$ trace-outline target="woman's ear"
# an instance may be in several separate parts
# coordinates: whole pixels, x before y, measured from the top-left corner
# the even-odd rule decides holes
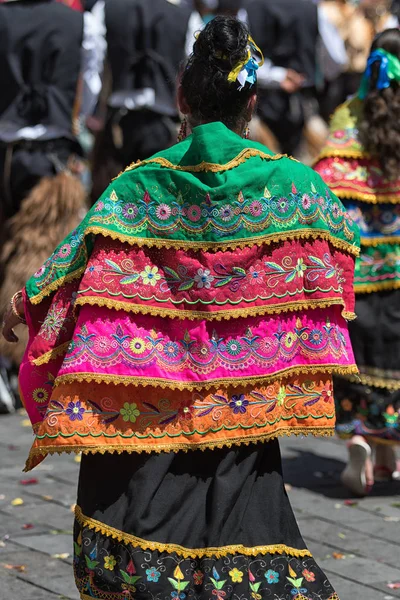
[[[246,114],[246,121],[249,122],[251,121],[256,109],[257,101],[257,95],[255,92],[250,98],[247,105]]]
[[[184,96],[182,86],[180,85],[179,84],[177,94],[178,106],[181,113],[186,116],[190,114],[190,109],[188,105]]]

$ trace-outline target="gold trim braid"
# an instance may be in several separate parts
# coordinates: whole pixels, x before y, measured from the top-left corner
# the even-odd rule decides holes
[[[65,374],[57,377],[54,384],[56,386],[64,383],[83,382],[98,382],[117,385],[122,384],[126,386],[131,385],[136,387],[140,386],[147,387],[145,386],[159,387],[163,389],[195,390],[208,389],[215,387],[222,387],[231,386],[235,387],[242,386],[249,384],[265,384],[285,376],[293,375],[325,373],[337,375],[349,375],[358,373],[358,369],[356,365],[339,366],[335,364],[310,364],[297,367],[288,367],[269,375],[231,378],[223,378],[194,382],[186,381],[188,382],[151,377],[124,376],[113,374],[85,373],[79,373]]]
[[[255,148],[245,148],[234,158],[224,164],[212,163],[203,161],[196,165],[185,166],[173,164],[168,160],[163,157],[157,157],[150,159],[132,163],[123,171],[117,176],[117,178],[126,172],[131,171],[148,164],[156,164],[169,169],[185,172],[223,172],[235,168],[250,158],[257,157],[261,158],[263,160],[268,160],[275,161],[284,158],[298,162],[297,160],[285,154],[281,154],[271,155]]]
[[[285,554],[295,557],[313,557],[308,549],[301,550],[289,547],[283,544],[250,547],[246,547],[240,544],[219,547],[199,548],[187,548],[176,544],[166,543],[162,543],[146,540],[123,532],[94,519],[84,516],[79,506],[75,507],[75,517],[78,523],[84,528],[88,528],[124,543],[139,547],[143,550],[148,550],[161,552],[165,552],[169,554],[174,553],[185,558],[222,557],[232,554],[240,554],[248,556],[253,556],[271,554]]]
[[[97,444],[93,446],[78,444],[69,445],[35,446],[31,449],[23,472],[29,472],[38,464],[37,458],[43,459],[48,455],[73,453],[78,454],[135,453],[139,454],[144,453],[149,454],[154,453],[159,454],[163,452],[183,452],[212,450],[227,447],[229,448],[243,444],[248,445],[271,440],[286,436],[312,435],[316,437],[331,437],[335,435],[334,426],[309,426],[299,427],[295,426],[281,427],[274,431],[269,431],[256,435],[251,434],[238,436],[233,438],[215,439],[196,442],[171,442],[167,443],[159,441],[155,444],[141,443],[136,439],[132,445]]]

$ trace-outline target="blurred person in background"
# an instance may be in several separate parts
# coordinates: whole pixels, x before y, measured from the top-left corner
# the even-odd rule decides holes
[[[318,66],[328,65],[330,75],[340,73],[346,60],[343,42],[337,30],[326,18],[323,10],[312,0],[248,0],[246,7],[250,28],[265,56],[265,64],[260,68],[259,79],[260,88],[258,113],[262,122],[271,130],[279,146],[272,148],[290,154],[298,153],[303,134],[309,139],[310,146],[320,148],[326,138],[327,130],[319,115],[317,96]]]
[[[185,43],[191,11],[178,0],[110,0],[105,4],[105,19],[107,46],[108,84],[105,93],[105,126],[97,135],[93,156],[92,174],[93,178],[92,199],[97,199],[107,186],[110,180],[131,162],[144,159],[153,154],[170,146],[176,139],[179,123],[179,117],[175,94],[176,74],[185,54]]]
[[[357,320],[350,323],[350,332],[360,376],[336,379],[335,394],[337,402],[337,432],[344,437],[351,437],[349,444],[349,462],[342,475],[343,484],[359,496],[368,494],[375,480],[391,480],[399,477],[394,448],[400,441],[400,309],[400,52],[400,30],[390,29],[378,35],[373,43],[358,95],[339,107],[333,116],[330,127],[330,136],[315,168],[335,193],[342,199],[350,215],[361,229],[361,254],[356,263],[355,283]],[[376,447],[375,464],[373,469],[371,450]]]
[[[322,0],[321,5],[329,22],[338,29],[345,45],[347,57],[345,68],[338,76],[325,80],[325,86],[321,96],[321,114],[327,121],[335,108],[349,97],[357,92],[365,67],[372,41],[376,34],[386,29],[398,26],[398,19],[394,12],[395,8],[391,1],[383,0],[364,0],[360,1],[342,0]]]
[[[90,104],[96,101],[96,88],[92,86],[86,72],[91,61],[90,50],[85,46],[89,38],[83,12],[50,0],[32,0],[28,2],[15,0],[0,3],[0,148],[0,281],[0,317],[4,312],[11,294],[20,288],[27,275],[38,268],[51,247],[62,239],[79,221],[86,206],[86,192],[80,181],[84,171],[83,152],[77,138],[83,99]],[[12,410],[16,395],[13,375],[18,367],[26,340],[17,345],[11,346],[0,343],[0,410]],[[85,76],[87,83],[84,97],[82,93]]]

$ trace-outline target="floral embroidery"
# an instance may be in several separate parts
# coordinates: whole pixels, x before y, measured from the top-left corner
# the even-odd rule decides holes
[[[158,269],[159,268],[155,267],[146,266],[144,270],[140,275],[142,277],[144,285],[148,285],[155,286],[157,282],[161,279],[161,275],[158,273]]]
[[[214,281],[214,277],[211,275],[209,270],[207,270],[199,269],[194,277],[194,280],[197,284],[197,288],[200,289],[204,287],[204,288],[208,289],[211,287],[211,283]]]
[[[147,581],[151,582],[155,582],[157,583],[161,575],[160,571],[159,571],[154,567],[150,567],[150,568],[146,570],[147,580]]]
[[[273,570],[269,569],[265,574],[265,577],[270,584],[274,584],[279,582],[279,573]]]
[[[121,408],[120,413],[122,416],[124,421],[127,422],[135,423],[140,414],[140,412],[137,407],[137,403],[131,403],[126,402],[123,408]]]
[[[232,396],[232,400],[229,404],[230,408],[232,408],[234,413],[236,414],[240,413],[244,413],[246,412],[246,408],[249,404],[249,402],[242,393],[241,395],[236,395]]]
[[[68,308],[61,305],[53,304],[50,308],[42,325],[40,329],[39,335],[45,339],[50,342],[55,342],[60,333],[66,330],[65,326],[67,318]]]
[[[77,403],[71,402],[69,402],[66,411],[65,411],[71,421],[79,420],[83,420],[83,414],[85,413],[85,409],[82,406],[80,401],[75,402]]]
[[[104,558],[104,568],[108,570],[113,571],[117,563],[117,562],[114,556],[113,555],[109,555]]]
[[[188,372],[210,376],[213,372],[220,378],[226,378],[230,372],[235,372],[235,376],[243,377],[248,373],[254,376],[260,373],[264,376],[273,372],[283,364],[294,360],[311,365],[314,361],[321,365],[324,359],[329,363],[333,361],[343,363],[349,361],[349,345],[343,328],[326,318],[326,324],[310,323],[305,314],[301,319],[292,317],[282,321],[275,319],[259,321],[254,329],[247,328],[244,334],[226,339],[215,332],[211,338],[198,339],[198,333],[193,336],[187,331],[182,335],[179,325],[176,331],[181,337],[173,341],[163,332],[145,331],[127,318],[123,320],[116,317],[115,323],[108,321],[106,326],[102,327],[102,321],[87,321],[83,310],[80,317],[84,324],[75,328],[75,336],[59,372],[59,377],[83,371],[110,375],[115,372],[122,376],[126,373],[135,378],[147,368],[146,377],[165,377],[164,373],[181,373],[180,380],[189,378]],[[314,320],[317,316],[317,311],[309,311]],[[241,370],[240,375],[236,375],[239,366]],[[97,314],[91,309],[91,315]],[[171,328],[169,335],[174,335]]]
[[[204,578],[204,574],[202,571],[198,570],[193,573],[193,577],[194,585],[196,585],[201,586],[203,582]]]
[[[243,579],[243,572],[239,570],[236,568],[235,568],[228,572],[231,578],[234,583],[241,583]]]
[[[314,573],[306,569],[305,568],[302,572],[303,577],[309,582],[314,582],[316,578]]]
[[[47,391],[43,388],[36,388],[33,392],[32,396],[35,402],[40,403],[38,404],[45,403],[48,399],[49,395]]]

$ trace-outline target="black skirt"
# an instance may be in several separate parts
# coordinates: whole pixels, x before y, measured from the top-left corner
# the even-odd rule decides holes
[[[356,304],[357,319],[349,324],[349,330],[357,365],[360,371],[360,377],[353,377],[349,380],[340,378],[335,381],[335,392],[338,434],[345,437],[357,434],[365,436],[373,441],[400,442],[400,289],[391,291],[357,295]]]
[[[264,598],[287,600],[339,600],[336,594],[308,551],[300,534],[283,484],[279,443],[275,440],[267,443],[214,450],[143,455],[131,454],[111,454],[82,456],[74,536],[75,557],[74,562],[76,582],[83,599],[121,600],[130,599],[167,600],[204,599],[227,600],[234,597],[257,600]]]

